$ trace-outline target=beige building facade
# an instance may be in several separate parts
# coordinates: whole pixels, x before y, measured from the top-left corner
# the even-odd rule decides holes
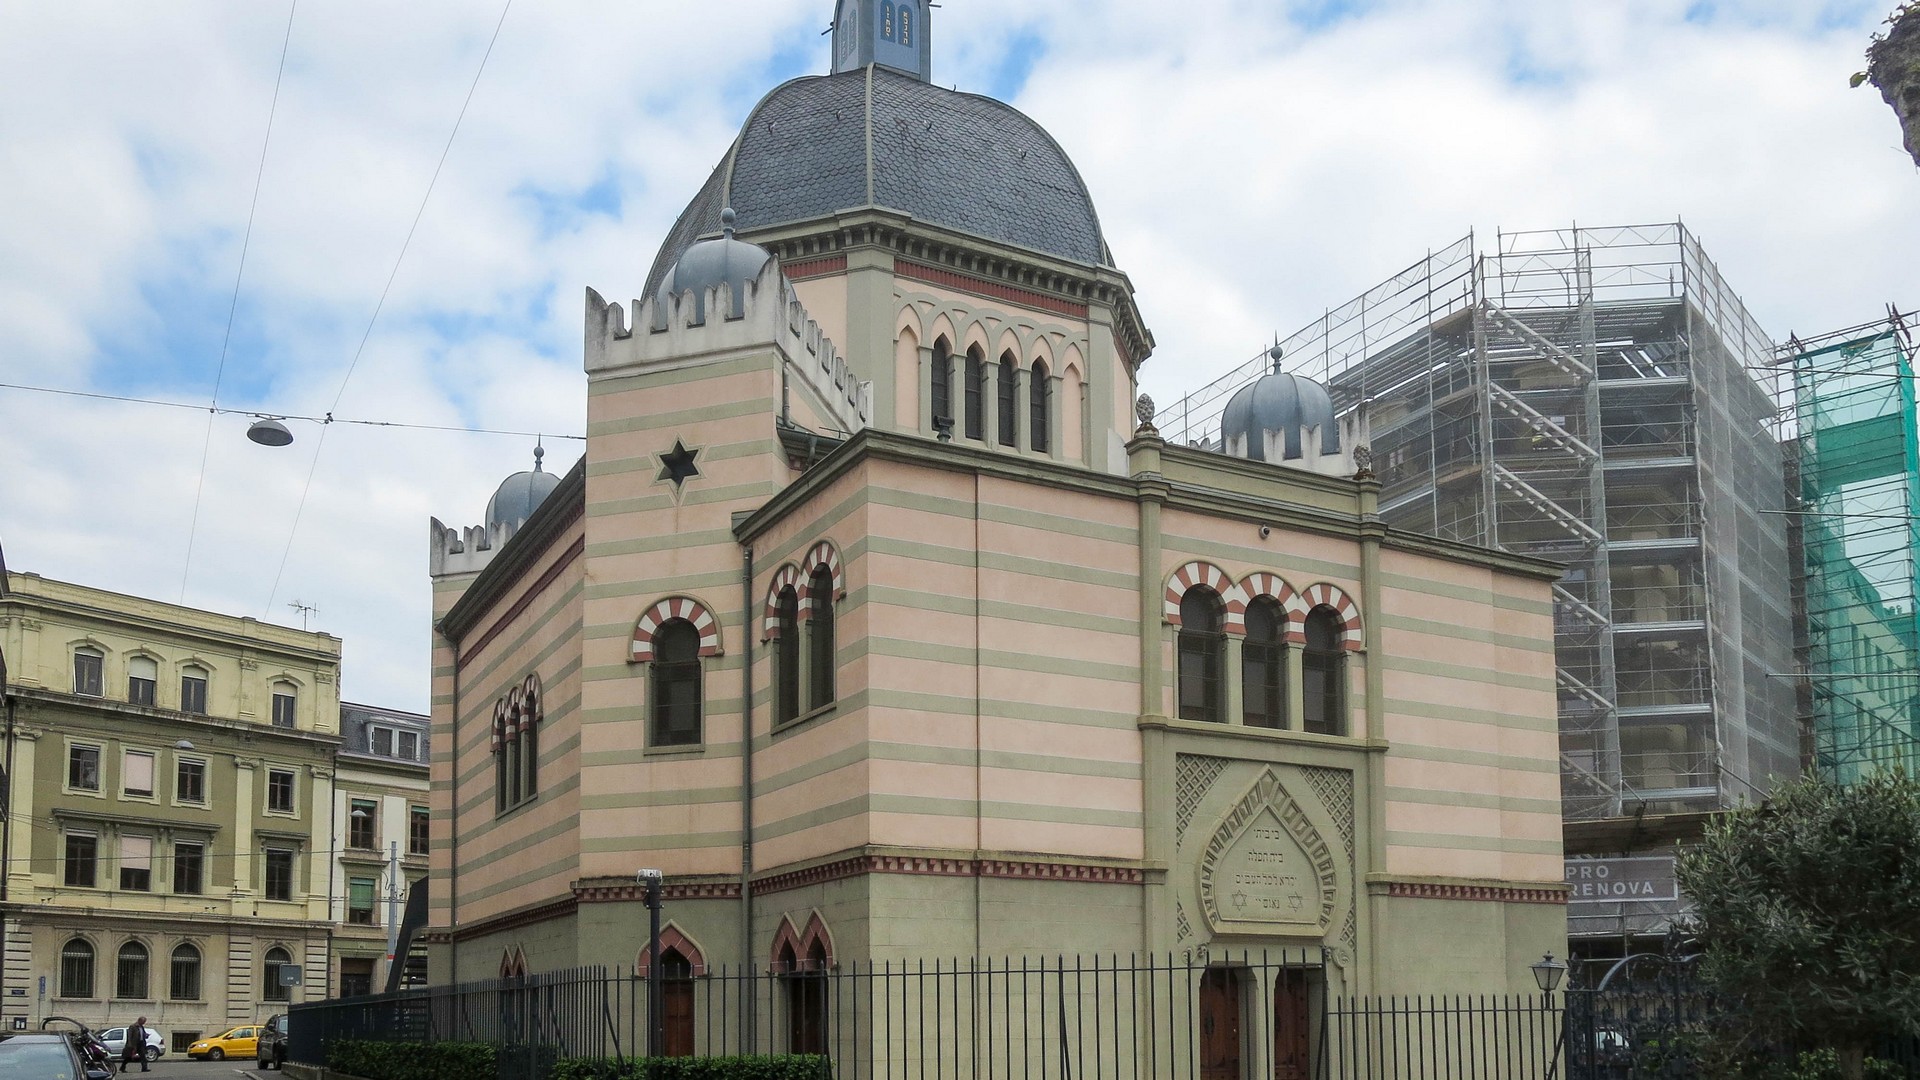
[[[1379,520],[1364,414],[1336,421],[1317,386],[1279,372],[1252,387],[1232,452],[1166,444],[1136,386],[1153,342],[1069,161],[1038,127],[998,102],[934,88],[921,72],[868,63],[773,90],[664,244],[642,299],[626,305],[587,294],[588,441],[584,458],[515,516],[495,512],[530,474],[510,479],[481,527],[430,530],[435,619],[432,907],[438,983],[641,959],[647,941],[635,870],[665,871],[669,946],[694,972],[726,963],[773,971],[925,957],[1290,948],[1325,949],[1325,992],[1386,993],[1530,989],[1527,963],[1565,944],[1550,588],[1557,565],[1391,530]],[[1045,192],[988,168],[949,174],[945,151],[890,141],[932,116],[1062,184]],[[867,149],[865,182],[821,180],[840,141]]]
[[[177,1053],[195,1038],[258,1021],[292,1002],[328,997],[340,990],[334,954],[365,933],[348,915],[348,812],[371,795],[383,812],[376,835],[405,838],[407,805],[423,808],[424,766],[342,753],[339,639],[15,572],[0,592],[0,642],[9,670],[4,719],[8,817],[5,832],[5,945],[0,1024],[36,1028],[47,1015],[64,1015],[95,1026],[118,1026],[144,1014]]]

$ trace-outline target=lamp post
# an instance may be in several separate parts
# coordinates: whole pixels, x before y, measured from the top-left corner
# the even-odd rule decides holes
[[[643,901],[648,909],[650,923],[648,955],[650,959],[648,971],[648,1057],[659,1057],[663,1048],[662,967],[660,949],[660,923],[662,900],[663,872],[650,868],[637,871],[636,880],[643,888]]]
[[[1550,995],[1556,990],[1567,970],[1567,964],[1554,958],[1550,951],[1539,961],[1529,965],[1537,985],[1543,994]]]

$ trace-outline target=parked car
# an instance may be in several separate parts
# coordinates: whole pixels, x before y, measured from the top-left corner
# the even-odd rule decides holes
[[[273,1014],[258,1030],[257,1049],[257,1066],[262,1069],[283,1067],[287,1058],[287,1035],[288,1013]]]
[[[57,1033],[16,1034],[0,1042],[0,1076],[28,1078],[35,1080],[108,1080],[114,1075],[112,1070],[97,1066],[90,1068],[84,1065],[71,1036]]]
[[[98,1037],[113,1058],[117,1060],[122,1059],[127,1029],[123,1027],[114,1027],[98,1033]],[[165,1053],[164,1041],[159,1033],[148,1027],[146,1034],[146,1048],[144,1052],[146,1061],[151,1062],[155,1061]]]
[[[243,1058],[256,1055],[258,1027],[249,1025],[230,1029],[219,1035],[193,1042],[187,1050],[187,1056],[195,1060],[222,1060],[229,1056]]]

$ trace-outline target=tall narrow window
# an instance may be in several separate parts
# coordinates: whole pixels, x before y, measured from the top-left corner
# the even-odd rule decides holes
[[[964,370],[965,419],[965,434],[967,438],[978,440],[983,439],[984,423],[986,366],[980,351],[977,346],[967,352]]]
[[[267,779],[266,808],[269,812],[289,814],[294,813],[295,799],[295,775],[291,770],[279,769],[269,769]]]
[[[151,798],[154,793],[155,756],[152,752],[127,750],[123,753],[122,772],[122,787],[124,795],[141,798]]]
[[[354,849],[373,850],[377,845],[377,804],[370,800],[355,799],[350,801],[350,808],[348,817],[347,846]]]
[[[267,900],[290,901],[293,897],[293,874],[294,852],[289,849],[267,848],[264,853],[263,892]]]
[[[181,680],[181,694],[180,709],[184,712],[204,715],[207,711],[208,676],[205,670],[197,667],[183,668]]]
[[[73,692],[78,695],[103,696],[103,677],[104,655],[99,651],[89,648],[79,648],[73,654]]]
[[[698,654],[700,633],[689,621],[675,618],[663,623],[654,636],[653,689],[653,746],[696,745],[700,742],[703,704],[701,663]]]
[[[282,984],[282,969],[292,964],[292,957],[284,948],[275,947],[268,950],[264,957],[263,974],[262,999],[272,1001],[288,1001],[291,997],[290,987]]]
[[[428,855],[430,846],[430,817],[428,808],[419,806],[409,807],[409,832],[408,855]]]
[[[101,747],[76,744],[69,746],[68,788],[82,791],[100,791],[100,765]]]
[[[1284,728],[1287,700],[1285,677],[1284,615],[1278,603],[1270,597],[1260,597],[1248,607],[1245,619],[1246,632],[1243,644],[1242,671],[1243,718],[1245,725],[1272,728]]]
[[[836,650],[835,634],[834,587],[831,569],[823,564],[815,567],[809,577],[810,633],[810,692],[809,709],[819,708],[835,700]]]
[[[1035,360],[1029,378],[1030,428],[1029,446],[1036,452],[1050,452],[1050,419],[1051,387],[1048,367],[1044,361]]]
[[[203,760],[180,758],[176,765],[176,802],[199,805],[206,803],[206,764]]]
[[[70,940],[62,947],[59,989],[59,996],[66,998],[91,998],[93,994],[95,952],[92,945],[84,939],[76,938]]]
[[[1342,625],[1338,615],[1331,609],[1319,606],[1308,615],[1305,625],[1305,644],[1303,657],[1304,729],[1309,732],[1334,735],[1345,734],[1346,658],[1341,646]]]
[[[69,833],[65,835],[64,854],[64,885],[75,887],[94,888],[97,880],[96,871],[98,851],[98,838],[92,834]]]
[[[197,843],[175,842],[173,849],[173,892],[182,895],[200,895],[204,889],[204,845]]]
[[[169,997],[174,1000],[189,1001],[199,1000],[201,993],[201,955],[194,945],[182,943],[172,950],[170,961]]]
[[[944,337],[936,340],[932,353],[932,361],[929,371],[929,398],[934,426],[938,429],[944,424],[950,427],[953,420],[951,393],[952,359],[947,341]]]
[[[142,943],[129,941],[122,945],[117,953],[116,997],[125,1000],[141,1000],[147,998],[149,986],[149,952]]]
[[[1002,354],[998,365],[996,394],[997,398],[997,441],[1004,446],[1016,446],[1017,365],[1011,352]]]
[[[295,719],[297,699],[295,687],[288,683],[274,683],[272,690],[272,724],[277,727],[290,729],[295,727]]]
[[[135,891],[151,891],[152,836],[122,835],[119,839],[119,885],[122,890]]]
[[[518,745],[519,795],[520,799],[530,799],[537,793],[538,785],[540,720],[543,716],[539,700],[540,689],[537,680],[530,677],[522,686]]]
[[[375,924],[375,895],[376,881],[371,878],[350,878],[348,884],[347,923],[370,926]]]
[[[1180,604],[1181,626],[1177,636],[1178,672],[1178,714],[1181,719],[1214,722],[1224,721],[1222,685],[1225,643],[1221,600],[1217,594],[1204,586],[1195,585],[1187,590]]]
[[[800,679],[801,647],[797,590],[790,586],[780,592],[777,604],[776,624],[780,633],[775,646],[776,680],[776,723],[789,722],[800,715]]]
[[[158,674],[158,668],[155,660],[145,656],[132,656],[128,662],[128,701],[134,704],[152,706],[156,703],[156,693]]]

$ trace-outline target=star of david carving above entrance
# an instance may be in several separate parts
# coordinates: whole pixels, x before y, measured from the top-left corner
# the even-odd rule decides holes
[[[695,462],[698,450],[688,450],[681,441],[677,439],[671,451],[657,455],[662,465],[657,480],[670,480],[674,485],[677,493],[687,480],[702,475]]]

